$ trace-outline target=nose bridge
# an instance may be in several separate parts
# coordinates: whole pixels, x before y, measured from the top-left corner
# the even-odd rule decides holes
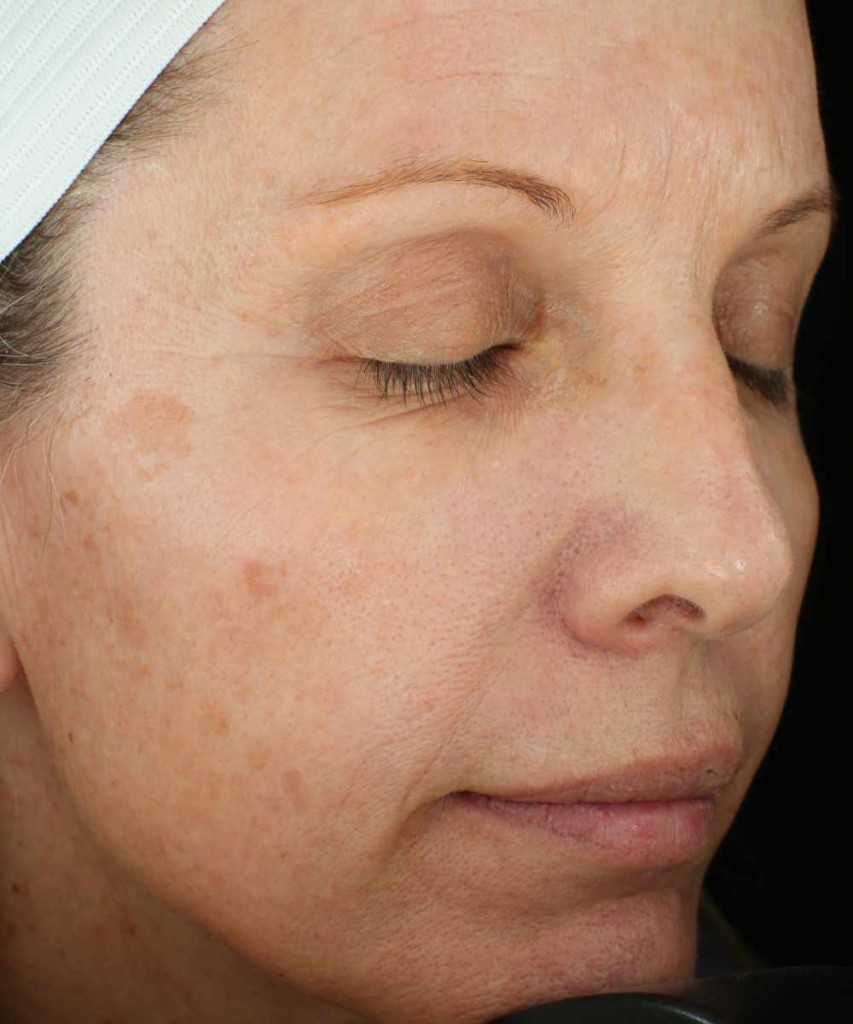
[[[685,345],[682,357],[669,348],[666,358],[652,358],[653,370],[639,374],[637,397],[643,416],[648,440],[628,468],[634,490],[647,504],[684,565],[681,574],[694,573],[695,579],[682,585],[720,591],[741,589],[744,602],[754,604],[754,614],[771,603],[791,572],[790,544],[781,512],[761,471],[750,435],[742,400],[716,338],[705,338],[706,344]],[[669,571],[679,573],[675,563]]]
[[[697,333],[695,324],[692,335],[679,345],[671,338],[650,340],[620,354],[620,370],[611,395],[610,440],[618,439],[618,480],[611,483],[611,508],[618,507],[618,538],[611,533],[607,546],[593,543],[576,567],[585,585],[574,587],[566,605],[575,631],[597,646],[643,643],[636,630],[652,623],[694,635],[721,636],[747,629],[762,619],[775,606],[793,571],[793,551],[782,514],[758,464],[744,410],[725,357],[715,337]]]

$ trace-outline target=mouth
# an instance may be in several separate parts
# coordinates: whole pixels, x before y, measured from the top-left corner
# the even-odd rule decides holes
[[[676,865],[708,856],[718,820],[716,795],[730,783],[742,765],[742,755],[733,748],[717,749],[686,761],[669,759],[637,762],[597,776],[552,783],[541,787],[491,793],[459,791],[448,798],[468,819],[529,842],[569,844],[582,858],[640,869]]]
[[[549,841],[567,842],[592,859],[609,861],[637,868],[648,868],[679,864],[703,856],[709,851],[716,818],[715,802],[709,797],[663,801],[583,802],[569,804],[507,801],[470,792],[453,793],[454,800],[472,814],[491,819],[497,826],[525,834],[528,838],[538,835]]]

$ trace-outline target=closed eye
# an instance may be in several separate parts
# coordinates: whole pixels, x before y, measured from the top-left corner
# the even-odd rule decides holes
[[[764,367],[749,363],[732,356],[727,356],[728,365],[734,377],[772,406],[778,408],[785,408],[793,402],[795,390],[791,373],[789,369]]]
[[[484,397],[515,379],[509,365],[509,353],[521,347],[515,343],[506,343],[485,350],[462,362],[450,364],[407,364],[364,359],[361,372],[370,378],[371,386],[384,400],[399,396],[405,401],[413,393],[422,406],[435,404],[444,405],[450,398],[465,394],[475,397]]]
[[[509,361],[509,354],[522,346],[516,343],[506,343],[485,350],[462,362],[447,364],[410,364],[369,360],[363,360],[361,374],[369,378],[371,388],[385,401],[400,396],[404,402],[413,394],[421,406],[446,404],[451,398],[464,394],[477,398],[486,396],[515,380]],[[771,406],[781,409],[791,404],[794,397],[793,379],[789,370],[759,366],[729,355],[727,361],[732,375]]]

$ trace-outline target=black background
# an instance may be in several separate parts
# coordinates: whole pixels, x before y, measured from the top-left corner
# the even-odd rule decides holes
[[[814,0],[809,6],[823,120],[831,169],[841,196],[840,216],[828,255],[817,279],[800,328],[796,368],[803,434],[821,494],[821,527],[813,570],[803,607],[789,699],[773,744],[736,821],[712,863],[706,887],[756,954],[770,966],[802,964],[853,964],[853,846],[847,832],[853,827],[853,676],[850,653],[853,636],[853,564],[850,557],[850,508],[844,485],[851,469],[851,409],[853,405],[853,381],[849,375],[852,319],[846,276],[850,174],[850,47],[842,24],[846,5]]]

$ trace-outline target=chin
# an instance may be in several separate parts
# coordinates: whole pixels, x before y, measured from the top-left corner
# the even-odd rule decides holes
[[[661,890],[627,896],[595,909],[581,926],[567,926],[558,947],[555,943],[549,963],[549,981],[554,987],[546,993],[546,999],[552,1000],[595,994],[607,991],[623,991],[690,979],[696,971],[698,894],[681,890]]]
[[[624,895],[612,900],[598,902],[575,914],[543,920],[538,927],[527,921],[524,928],[471,928],[462,935],[448,922],[438,924],[430,942],[417,941],[409,950],[407,968],[393,979],[386,977],[385,998],[377,1003],[375,986],[361,992],[364,998],[349,1004],[377,1024],[481,1024],[525,1007],[606,992],[635,991],[693,978],[695,968],[698,885],[695,894],[682,888]]]

